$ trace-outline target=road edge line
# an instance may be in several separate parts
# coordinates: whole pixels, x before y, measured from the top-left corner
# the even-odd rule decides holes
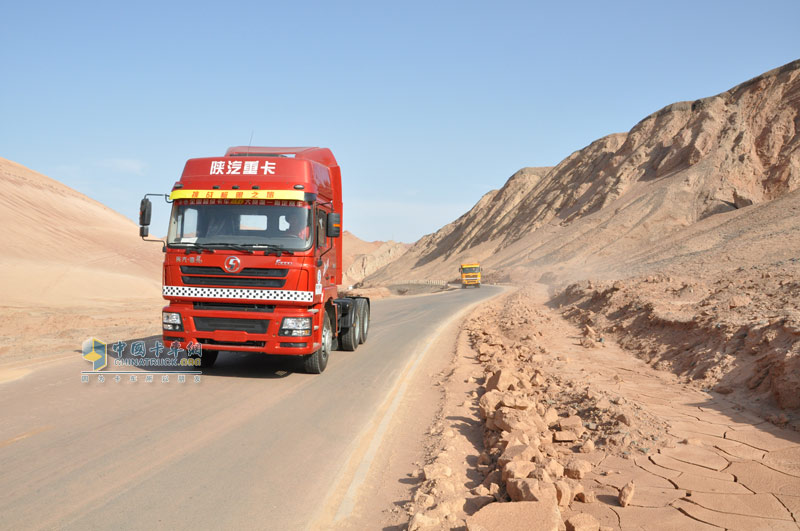
[[[496,294],[468,305],[437,327],[435,331],[422,341],[425,347],[417,351],[409,361],[395,384],[377,411],[384,412],[370,422],[370,427],[358,438],[360,439],[343,470],[348,471],[355,468],[353,473],[346,472],[346,477],[337,482],[337,486],[349,479],[349,484],[344,495],[336,506],[336,510],[331,525],[351,515],[355,506],[358,493],[366,478],[396,411],[405,395],[411,380],[421,362],[431,347],[445,330],[457,320],[472,312],[477,305],[487,302],[505,293],[509,288],[500,285],[501,290]],[[367,449],[361,454],[356,466],[355,461],[359,449],[366,445]],[[324,503],[323,508],[332,505],[333,501],[329,503]],[[340,489],[334,488],[331,495]],[[330,514],[327,510],[322,513]]]

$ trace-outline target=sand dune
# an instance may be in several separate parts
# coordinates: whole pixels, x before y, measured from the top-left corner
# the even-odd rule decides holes
[[[135,224],[120,214],[54,180],[5,159],[0,159],[0,180],[4,192],[0,199],[0,223],[4,228],[4,240],[0,266],[2,273],[2,305],[22,308],[42,306],[56,307],[81,305],[100,300],[126,300],[159,297],[162,254],[159,245],[141,241]]]
[[[0,354],[5,361],[54,355],[76,348],[88,335],[111,341],[159,334],[159,313],[163,302],[160,291],[162,253],[160,245],[141,241],[135,224],[120,214],[54,180],[8,160],[0,158],[0,184],[4,192],[0,198],[0,224],[5,232],[0,263]]]

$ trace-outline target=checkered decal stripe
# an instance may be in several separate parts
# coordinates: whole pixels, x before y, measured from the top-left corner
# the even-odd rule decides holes
[[[210,288],[179,286],[163,286],[163,295],[167,297],[210,298],[239,299],[281,301],[313,302],[313,292],[309,291],[270,290],[250,289],[222,288]]]

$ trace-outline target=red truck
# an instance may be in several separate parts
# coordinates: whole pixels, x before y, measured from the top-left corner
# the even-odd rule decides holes
[[[168,302],[162,313],[163,341],[168,347],[177,344],[199,360],[200,367],[212,367],[220,351],[236,351],[301,357],[305,371],[318,374],[326,369],[331,349],[353,350],[368,337],[371,304],[367,297],[338,297],[337,285],[342,282],[342,193],[340,168],[329,148],[229,147],[224,157],[188,159],[180,179],[169,194],[147,194],[140,204],[140,237],[147,239],[153,206],[147,196],[162,195],[173,205],[164,249],[163,296]]]

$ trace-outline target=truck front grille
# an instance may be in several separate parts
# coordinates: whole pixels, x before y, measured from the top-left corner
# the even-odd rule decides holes
[[[243,347],[264,347],[266,343],[265,341],[247,341],[241,342],[227,341],[223,342],[208,338],[198,338],[197,341],[204,345],[220,346],[222,347],[226,346]]]
[[[193,317],[196,331],[210,332],[219,330],[236,331],[242,331],[254,334],[265,334],[267,331],[269,320],[257,319],[243,319],[212,317]]]
[[[265,268],[245,268],[236,273],[230,273],[224,270],[220,267],[202,266],[181,266],[181,272],[185,274],[198,275],[228,275],[245,276],[268,277],[276,277],[281,278],[286,277],[288,273],[288,269]]]
[[[192,286],[214,286],[237,287],[263,287],[282,288],[285,284],[286,278],[257,278],[227,277],[183,276],[182,280],[185,285]]]

